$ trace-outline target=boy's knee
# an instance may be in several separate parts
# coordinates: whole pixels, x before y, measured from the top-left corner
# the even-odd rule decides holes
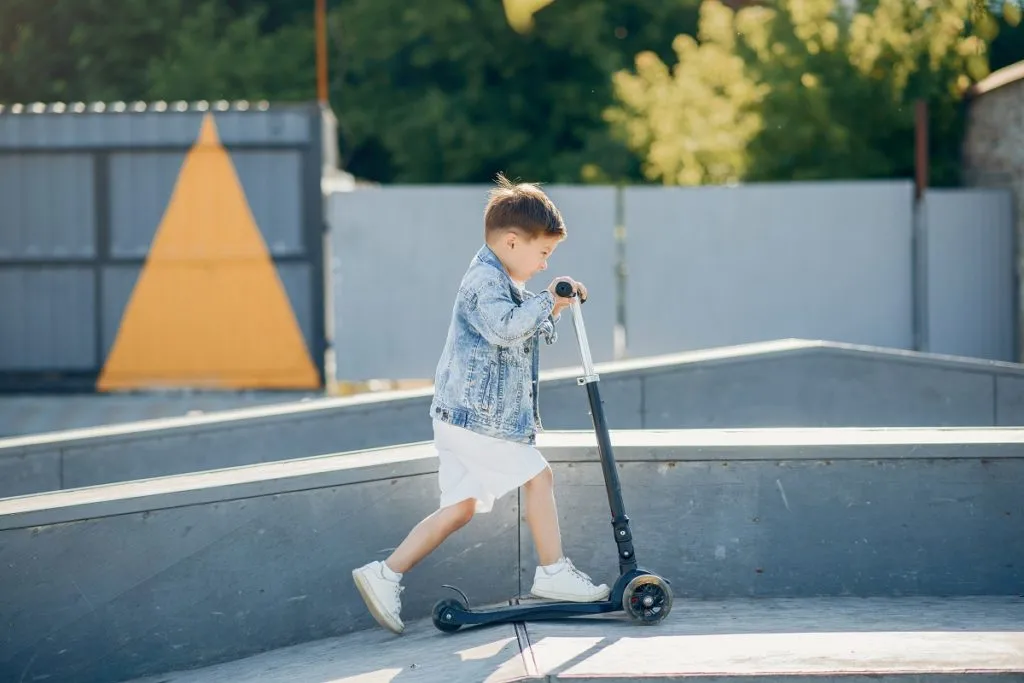
[[[535,488],[553,488],[553,472],[549,464],[543,470],[532,478],[527,484],[528,487]]]
[[[456,529],[463,527],[471,521],[475,514],[475,509],[476,501],[471,498],[462,501],[453,506],[451,518],[452,527]]]

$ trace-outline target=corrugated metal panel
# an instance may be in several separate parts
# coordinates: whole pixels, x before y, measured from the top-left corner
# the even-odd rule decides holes
[[[116,336],[125,307],[178,180],[185,156],[195,145],[204,121],[212,116],[218,140],[226,146],[263,238],[273,255],[300,326],[318,364],[324,356],[322,242],[312,237],[322,230],[323,127],[334,120],[314,102],[278,105],[262,103],[156,103],[0,105],[0,328],[0,388],[88,387],[101,368]],[[78,270],[59,263],[77,258]]]
[[[124,312],[141,271],[141,265],[125,265],[103,266],[102,271],[101,332],[102,357],[106,358],[110,352],[117,335]]]
[[[285,151],[252,151],[247,150],[233,152],[232,159],[255,219],[272,255],[289,255],[305,253],[302,231],[303,220],[302,199],[302,160],[299,152]]]
[[[95,280],[92,270],[86,267],[60,267],[46,268],[28,266],[0,268],[0,369],[23,371],[37,369],[53,369],[72,370],[93,368],[96,362],[95,337]]]
[[[94,256],[96,238],[93,161],[90,156],[73,154],[33,155],[0,155],[0,259],[44,259],[85,258]]]
[[[146,254],[172,194],[185,157],[185,153],[159,152],[117,152],[110,155],[111,254],[116,257],[141,257]],[[305,252],[302,230],[301,169],[301,152],[285,151],[257,151],[243,150],[232,153],[232,160],[254,217],[272,254],[276,256],[301,254]]]
[[[271,106],[264,103],[176,103],[115,103],[32,105],[0,105],[0,149],[21,149],[123,147],[148,147],[189,146],[194,142],[204,115],[208,112],[214,113],[222,142],[227,145],[245,144],[268,145],[307,145],[313,138],[313,105],[300,104]]]
[[[102,328],[101,335],[102,351],[104,358],[109,353],[117,334],[123,313],[138,279],[141,269],[141,265],[118,265],[104,267],[102,277]],[[297,322],[312,354],[311,342],[314,338],[314,316],[311,265],[304,263],[289,262],[277,264],[277,272],[293,309]]]
[[[928,332],[926,346],[928,351],[1006,361],[1015,361],[1014,345],[1014,213],[1012,192],[1000,189],[929,190],[925,196],[927,309],[926,325]]]
[[[181,152],[118,152],[110,154],[110,252],[112,256],[122,258],[128,257],[141,258],[145,256],[173,192],[185,155],[185,150]]]
[[[311,271],[311,265],[304,263],[287,262],[278,264],[277,273],[288,297],[298,325],[303,335],[310,353],[316,353],[310,341],[314,339],[314,313]]]

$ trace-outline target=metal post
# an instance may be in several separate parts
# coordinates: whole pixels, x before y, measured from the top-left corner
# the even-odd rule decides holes
[[[321,105],[327,104],[328,98],[327,52],[326,39],[326,0],[316,0],[315,5],[316,55],[317,71],[317,86],[318,100]]]

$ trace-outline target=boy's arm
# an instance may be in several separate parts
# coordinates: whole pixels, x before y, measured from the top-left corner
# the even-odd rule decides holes
[[[548,345],[554,344],[557,341],[558,335],[557,331],[554,326],[555,322],[557,322],[557,318],[553,318],[550,316],[542,323],[541,330],[541,335],[545,340]]]
[[[555,326],[560,319],[562,310],[561,309],[556,312],[554,309],[541,324],[540,332],[545,341],[549,345],[554,344],[558,338],[558,333]],[[532,297],[537,296],[533,293],[526,290],[526,297]]]
[[[512,298],[507,286],[499,281],[488,281],[471,293],[467,300],[466,314],[469,320],[487,341],[499,346],[510,346],[528,339],[541,327],[551,324],[549,319],[555,303],[553,295],[547,289],[535,296],[528,298],[521,304],[516,304]]]

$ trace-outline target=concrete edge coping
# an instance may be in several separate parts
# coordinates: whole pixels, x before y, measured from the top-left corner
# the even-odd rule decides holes
[[[345,485],[437,473],[435,454],[430,441],[410,444],[232,467],[24,495],[0,499],[0,530],[69,522],[78,520]],[[1000,427],[968,428],[780,428],[665,430],[613,430],[610,434],[616,462],[711,462],[894,459],[979,459],[1024,458],[1024,428]],[[537,444],[551,463],[597,462],[597,445],[593,431],[569,430],[540,434]]]
[[[830,355],[853,356],[871,360],[947,368],[976,373],[997,372],[1024,377],[1024,364],[848,343],[794,338],[727,346],[594,364],[598,373],[613,380],[630,373],[642,377],[674,368],[681,370],[699,364],[714,365],[762,360],[767,357],[784,357],[809,351]],[[14,451],[18,454],[59,443],[65,448],[96,440],[107,439],[113,442],[135,439],[142,435],[188,428],[195,433],[217,428],[229,423],[256,420],[271,422],[346,408],[370,408],[379,403],[423,399],[433,395],[433,387],[381,392],[353,396],[316,398],[221,410],[206,414],[152,419],[94,427],[58,431],[0,439],[0,455]],[[581,372],[581,366],[542,371],[540,378],[542,383],[574,382]]]

